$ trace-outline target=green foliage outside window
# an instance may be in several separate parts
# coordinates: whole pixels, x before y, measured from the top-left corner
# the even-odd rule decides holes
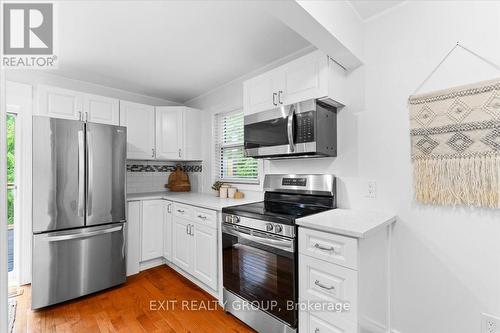
[[[15,180],[15,124],[16,118],[14,115],[8,114],[6,119],[7,139],[7,181],[8,185],[14,184]],[[14,223],[14,189],[9,187],[8,186],[7,195],[7,210],[8,224],[11,225]]]

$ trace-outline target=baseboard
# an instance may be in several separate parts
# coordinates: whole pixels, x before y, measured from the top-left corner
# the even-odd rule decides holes
[[[162,257],[158,257],[160,258],[157,258],[142,262],[139,265],[139,271],[142,271],[165,264],[166,260]]]
[[[361,330],[361,332],[378,333],[401,333],[400,331],[393,329],[389,331],[387,327],[383,324],[377,321],[367,317],[364,317],[359,320],[359,326]]]
[[[213,290],[197,279],[174,264],[168,261],[165,261],[165,264],[190,281],[208,293],[216,299],[219,300],[219,295],[218,291]]]

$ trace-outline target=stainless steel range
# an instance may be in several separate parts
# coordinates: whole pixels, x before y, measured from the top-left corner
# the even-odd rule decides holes
[[[298,313],[294,306],[298,300],[298,273],[297,230],[295,219],[336,208],[335,185],[335,177],[331,175],[266,175],[264,182],[265,195],[264,201],[255,203],[223,208],[222,242],[223,262],[223,295],[225,311],[229,312],[259,332],[272,333],[297,332]]]

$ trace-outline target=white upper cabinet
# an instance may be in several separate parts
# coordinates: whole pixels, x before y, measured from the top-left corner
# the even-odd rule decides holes
[[[57,118],[76,120],[81,120],[83,111],[83,94],[78,92],[61,88],[42,85],[38,85],[37,89],[38,101],[38,115],[40,115]]]
[[[181,106],[176,107],[156,107],[156,158],[168,160],[201,160],[201,128],[200,111],[195,109]]]
[[[90,122],[113,125],[119,125],[119,100],[112,98],[96,95],[88,94],[84,94],[84,111],[86,116],[86,120]]]
[[[127,127],[127,159],[139,159],[146,160],[155,158],[155,110],[153,106],[135,103],[124,101],[120,101],[120,125]]]
[[[156,107],[156,157],[159,159],[169,159],[178,160],[182,159],[183,149],[183,119],[184,107]]]
[[[166,201],[162,200],[144,200],[142,208],[142,231],[141,229],[142,240],[141,261],[145,261],[161,257],[163,257],[163,242],[164,220],[166,216],[166,210],[167,208]]]
[[[278,92],[282,84],[282,75],[281,71],[274,70],[274,71],[267,72],[254,78],[244,82],[244,107],[245,113],[249,114],[273,108],[278,105]]]
[[[332,96],[332,91],[331,87],[334,83],[337,85],[343,82],[345,71],[329,59],[327,55],[318,50],[308,54],[270,71],[248,80],[243,83],[244,105],[244,113],[247,115],[284,105],[306,100],[328,97],[343,105],[343,100],[339,100],[338,96]],[[335,66],[335,70],[331,69]]]
[[[57,87],[42,85],[38,85],[37,89],[38,99],[38,103],[37,114],[54,118],[58,118],[85,121],[104,124],[119,125],[119,100],[117,99],[70,90]]]
[[[328,95],[328,59],[326,55],[321,52],[317,51],[289,63],[283,66],[281,70],[283,75],[282,89],[278,91],[278,104],[291,104],[313,98],[320,98]]]

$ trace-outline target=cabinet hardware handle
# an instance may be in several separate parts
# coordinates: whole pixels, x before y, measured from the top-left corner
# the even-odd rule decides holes
[[[156,149],[152,148],[152,157],[155,157],[155,150]]]
[[[186,227],[186,232],[189,236],[190,233],[189,232],[189,226],[191,225],[187,224]]]
[[[191,236],[194,236],[194,225],[191,225],[191,230],[190,228],[191,234]]]
[[[273,105],[277,106],[276,100],[277,94],[278,93],[273,93]]]
[[[283,92],[283,91],[280,90],[278,93],[278,102],[279,104],[283,104],[282,99],[281,101],[281,96]]]
[[[326,251],[330,251],[334,252],[335,250],[335,248],[333,247],[324,247],[320,245],[317,242],[314,246],[315,248]]]
[[[314,333],[320,333],[320,329],[319,328],[315,328]]]
[[[79,120],[82,121],[83,121],[82,112],[83,111],[78,111],[79,116]]]
[[[330,290],[334,290],[335,288],[336,287],[332,286],[329,287],[322,284],[321,284],[319,280],[315,280],[315,285],[316,285],[321,288],[323,289]]]
[[[168,204],[167,208],[167,212],[170,213],[172,212],[171,208],[172,204]]]
[[[179,159],[181,156],[181,148],[180,150],[179,148],[178,153]]]
[[[202,215],[198,215],[197,217],[204,220],[207,219],[207,216]]]
[[[176,210],[180,213],[184,213],[186,211],[179,209]]]
[[[85,112],[85,122],[88,122],[88,112]]]

